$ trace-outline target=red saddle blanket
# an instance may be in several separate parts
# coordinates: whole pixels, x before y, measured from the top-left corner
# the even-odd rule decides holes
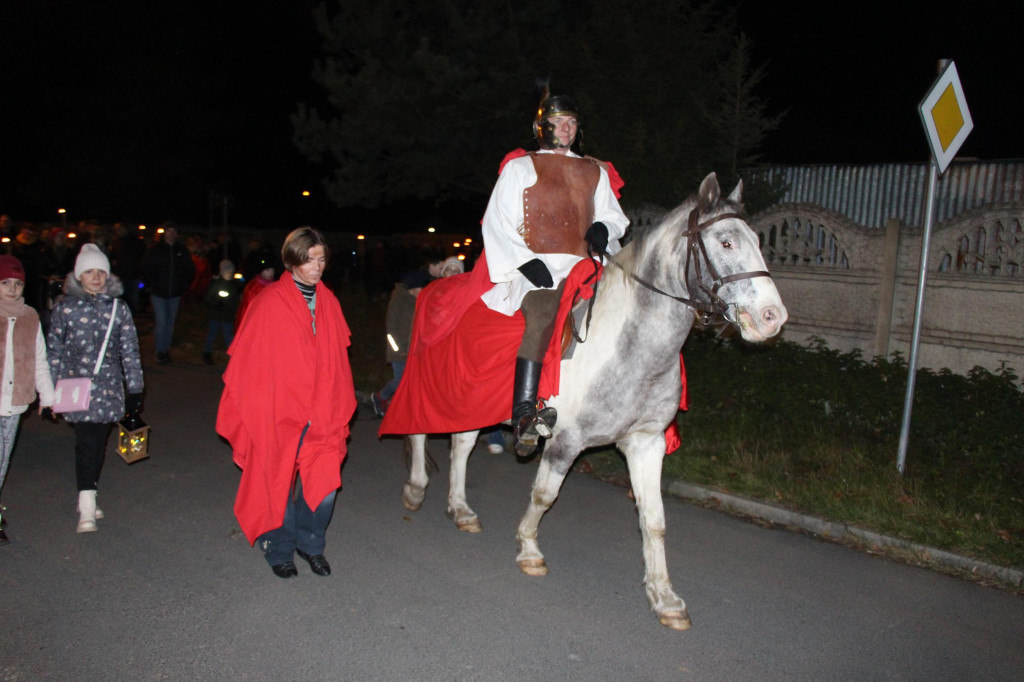
[[[424,288],[417,300],[410,354],[398,390],[389,404],[378,434],[452,433],[488,428],[511,417],[515,359],[524,328],[522,313],[509,316],[489,309],[479,297],[491,287],[485,259],[482,254],[472,272],[434,281]],[[594,284],[602,274],[601,266],[586,258],[576,266],[566,280],[555,329],[562,329],[575,301],[593,297]],[[543,401],[558,393],[562,334],[556,333],[545,356],[538,394]],[[679,446],[678,433],[673,422],[666,434],[667,453]],[[685,409],[687,400],[684,374],[680,408]]]

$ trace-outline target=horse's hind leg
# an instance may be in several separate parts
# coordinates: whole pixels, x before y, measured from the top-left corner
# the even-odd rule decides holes
[[[409,477],[403,488],[402,500],[405,508],[411,511],[416,511],[421,507],[428,482],[428,477],[426,463],[426,434],[414,434],[406,436],[405,441],[406,452],[408,460]]]
[[[448,503],[447,513],[455,522],[458,529],[466,532],[475,533],[481,532],[482,528],[476,513],[469,507],[465,492],[467,461],[476,442],[478,431],[453,433],[451,437],[450,472]]]
[[[562,462],[557,462],[553,467],[550,455],[552,448],[550,444],[540,462],[533,486],[529,505],[519,524],[517,531],[517,541],[520,549],[516,559],[521,571],[532,576],[543,576],[549,572],[537,541],[539,524],[542,517],[555,500],[569,468],[562,469]]]
[[[668,574],[665,550],[666,523],[661,492],[662,461],[664,456],[664,439],[660,433],[652,436],[648,434],[634,434],[618,444],[626,456],[642,534],[645,569],[644,584],[649,601],[664,626],[683,631],[691,626],[685,603],[674,592]]]

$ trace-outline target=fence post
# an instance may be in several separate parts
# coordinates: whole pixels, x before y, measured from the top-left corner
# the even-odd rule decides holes
[[[899,237],[903,222],[897,218],[892,218],[887,221],[885,228],[879,284],[878,305],[878,312],[873,356],[888,357],[891,340],[892,317],[894,306],[895,286],[898,274],[899,263],[898,259]]]

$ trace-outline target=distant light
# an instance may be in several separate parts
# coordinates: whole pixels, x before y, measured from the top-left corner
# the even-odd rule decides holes
[[[301,194],[302,194],[303,197],[308,197],[310,196],[310,192],[307,190],[303,190]]]
[[[157,234],[163,234],[165,231],[166,230],[162,227],[161,227],[157,229]]]
[[[224,298],[230,296],[230,292],[223,290],[219,290],[218,292],[218,296]]]
[[[472,238],[467,237],[465,240],[464,239],[466,245],[468,245],[473,242]]]
[[[452,247],[459,248],[462,246],[461,242],[454,242]]]
[[[67,211],[63,208],[59,208],[57,212],[59,213],[57,214],[65,214],[66,212]]]
[[[356,236],[357,240],[364,240],[365,238],[365,236],[361,234],[360,234]]]
[[[77,238],[77,234],[73,232],[69,232],[67,236],[68,239],[73,239]]]
[[[0,238],[0,243],[8,243],[11,241],[9,237],[4,237]]]
[[[143,231],[147,229],[145,224],[140,224],[138,227],[139,230]]]
[[[235,279],[239,280],[243,279],[243,275],[240,273],[235,273],[233,277]]]
[[[461,261],[464,261],[466,258],[465,254],[460,254],[456,257]]]
[[[433,233],[435,232],[435,228],[433,227],[428,227],[427,229],[428,233]]]
[[[353,254],[351,255],[357,255],[357,252],[355,251],[350,252]]]

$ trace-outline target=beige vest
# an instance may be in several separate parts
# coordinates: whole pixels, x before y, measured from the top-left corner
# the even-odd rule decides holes
[[[8,377],[12,382],[12,406],[30,405],[36,399],[35,349],[36,337],[39,332],[39,322],[37,313],[26,305],[24,311],[18,315],[14,325],[13,344],[13,377]],[[5,365],[5,344],[8,332],[9,321],[7,315],[0,315],[0,370]]]

